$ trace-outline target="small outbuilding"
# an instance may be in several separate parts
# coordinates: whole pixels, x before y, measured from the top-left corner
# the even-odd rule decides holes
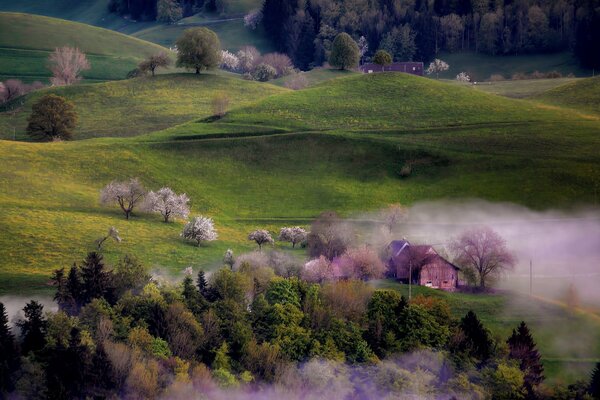
[[[388,256],[387,265],[390,275],[401,282],[407,283],[411,280],[412,284],[451,291],[456,290],[459,284],[459,268],[438,254],[436,250],[430,245],[411,245],[407,240],[399,240],[391,242],[388,246]]]
[[[419,76],[424,76],[424,66],[422,62],[394,62],[394,63],[384,66],[372,63],[363,64],[360,67],[361,72],[366,73],[395,72],[401,72]]]

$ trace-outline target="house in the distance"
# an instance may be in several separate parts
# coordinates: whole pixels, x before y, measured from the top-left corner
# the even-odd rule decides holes
[[[361,72],[366,73],[393,72],[401,72],[415,75],[420,76],[424,76],[424,66],[422,62],[396,62],[386,66],[382,66],[377,64],[371,63],[364,64],[360,66]]]
[[[388,253],[389,257],[387,263],[388,270],[393,277],[402,282],[407,283],[411,280],[413,284],[451,291],[457,288],[459,284],[459,268],[438,254],[432,246],[428,245],[411,245],[407,240],[397,240],[390,243],[388,247]],[[409,275],[412,270],[412,276]]]

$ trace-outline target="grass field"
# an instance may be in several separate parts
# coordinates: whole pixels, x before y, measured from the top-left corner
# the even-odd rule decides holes
[[[10,112],[0,113],[0,138],[12,139],[16,133],[16,139],[26,139],[25,129],[32,104],[44,94],[53,93],[63,96],[74,103],[79,116],[79,123],[76,133],[76,139],[109,136],[132,136],[166,128],[198,118],[204,118],[212,115],[212,99],[218,93],[225,93],[229,96],[232,107],[249,104],[271,94],[284,92],[285,90],[272,85],[243,80],[236,75],[226,73],[197,75],[190,73],[182,73],[138,78],[131,80],[79,85],[68,87],[44,89],[29,95],[8,106]]]
[[[309,86],[313,86],[317,84],[325,82],[329,80],[350,75],[358,73],[353,71],[332,69],[326,68],[316,68],[309,71],[303,73],[304,77],[305,77]],[[282,86],[284,86],[286,82],[290,80],[293,77],[289,75],[271,81],[271,83]]]
[[[440,75],[441,78],[448,79],[453,79],[461,72],[466,72],[476,81],[481,81],[488,80],[492,74],[498,74],[502,75],[506,78],[510,78],[514,73],[525,73],[529,74],[535,71],[544,72],[557,71],[565,76],[572,74],[578,77],[588,77],[592,75],[592,71],[580,67],[573,55],[567,52],[559,53],[535,55],[501,56],[494,56],[470,52],[459,52],[457,53],[443,53],[438,56],[450,65],[450,69]]]
[[[512,98],[517,98],[519,99],[532,97],[540,95],[547,91],[569,83],[575,82],[582,78],[561,78],[557,79],[542,79],[520,80],[510,80],[494,82],[478,82],[475,84],[452,81],[458,85],[462,85],[486,92]]]
[[[535,99],[551,104],[589,112],[597,115],[600,114],[600,77],[595,77],[589,79],[574,81],[547,91],[535,97]]]
[[[50,53],[57,47],[67,46],[76,47],[87,53],[92,68],[82,74],[85,79],[100,80],[123,79],[131,69],[135,68],[138,62],[146,56],[166,49],[155,44],[108,30],[58,19],[27,14],[9,13],[0,13],[0,80],[11,78],[19,78],[26,81],[39,80],[46,81],[51,74],[47,67],[47,60]]]

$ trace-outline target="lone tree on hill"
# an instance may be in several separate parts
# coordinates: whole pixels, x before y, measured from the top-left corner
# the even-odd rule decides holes
[[[457,263],[467,268],[475,270],[479,276],[480,288],[485,288],[489,277],[499,274],[504,270],[514,267],[516,260],[512,253],[507,249],[505,240],[497,233],[488,227],[483,227],[470,230],[463,233],[451,243],[450,248],[456,255],[456,259]]]
[[[196,241],[198,246],[204,241],[212,241],[216,240],[218,236],[216,231],[214,227],[214,223],[212,219],[207,217],[201,216],[195,217],[185,225],[183,231],[181,235],[183,238]]]
[[[445,71],[449,69],[449,64],[448,64],[442,60],[436,58],[433,62],[432,61],[426,71],[427,74],[430,75],[435,73],[436,75],[436,79],[439,79],[439,73]]]
[[[528,393],[530,398],[534,398],[534,390],[545,378],[543,374],[544,368],[541,362],[541,355],[538,350],[529,330],[525,322],[521,322],[517,330],[513,330],[511,337],[507,341],[509,348],[509,358],[517,360],[520,364],[520,368],[524,375],[524,386]]]
[[[142,200],[146,193],[147,192],[138,178],[132,178],[128,181],[119,182],[117,181],[113,181],[103,188],[100,195],[100,202],[105,205],[117,203],[125,214],[125,218],[128,220],[135,206]]]
[[[72,103],[68,101],[64,98],[53,94],[49,94],[44,96],[33,105],[31,114],[28,119],[28,124],[26,130],[29,136],[37,140],[43,141],[62,140],[68,140],[72,138],[77,121],[77,114]]]
[[[60,86],[71,85],[81,80],[80,73],[91,68],[85,54],[78,49],[65,46],[61,48],[56,48],[54,52],[49,56],[49,68],[54,76],[50,80],[53,86]]]
[[[138,65],[138,69],[142,72],[146,73],[147,72],[151,72],[151,76],[155,76],[155,70],[158,68],[164,68],[169,66],[172,62],[168,55],[163,52],[161,52],[150,56],[145,60]]]
[[[357,66],[360,56],[360,52],[357,44],[347,33],[343,32],[336,36],[333,42],[331,53],[329,59],[329,64],[342,70],[350,69]]]
[[[387,51],[383,50],[378,50],[375,54],[373,58],[373,62],[378,65],[382,66],[383,70],[385,71],[386,66],[391,64],[392,62],[392,57]]]
[[[262,250],[262,246],[263,244],[274,243],[274,241],[270,234],[267,230],[255,230],[248,235],[248,240],[255,241],[259,247],[259,250]]]
[[[220,42],[216,33],[206,28],[203,27],[199,28],[194,28],[186,30],[181,37],[179,37],[176,43],[178,51],[178,56],[176,66],[190,69],[194,69],[197,75],[203,70],[212,69],[219,66],[221,59],[221,53]]]

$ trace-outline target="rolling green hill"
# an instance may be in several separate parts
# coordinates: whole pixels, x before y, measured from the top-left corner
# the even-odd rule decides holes
[[[88,55],[92,69],[83,73],[84,79],[99,80],[124,79],[128,71],[135,67],[140,60],[149,55],[166,49],[154,44],[109,30],[98,28],[88,25],[52,18],[27,14],[11,13],[0,13],[0,80],[16,77],[27,81],[38,80],[47,80],[50,75],[46,65],[49,54],[57,47],[65,46],[78,47]]]
[[[203,118],[212,115],[212,99],[218,93],[225,93],[229,96],[232,107],[249,104],[269,95],[287,90],[274,86],[241,79],[236,75],[224,73],[195,75],[182,73],[144,77],[129,80],[44,89],[17,100],[17,104],[10,104],[8,109],[25,103],[13,112],[0,113],[0,138],[13,138],[16,132],[16,139],[27,139],[25,131],[32,104],[44,94],[51,93],[66,97],[75,104],[79,117],[76,139],[109,136],[132,136],[166,128],[198,118]]]
[[[592,113],[597,115],[600,114],[600,77],[591,78],[570,82],[545,92],[535,97],[535,99],[549,104],[565,107]]]

